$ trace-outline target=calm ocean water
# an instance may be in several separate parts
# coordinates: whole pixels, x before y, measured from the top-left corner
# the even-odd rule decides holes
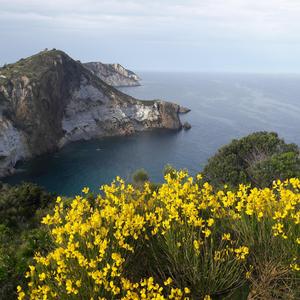
[[[187,120],[192,126],[192,130],[173,133],[168,132],[144,133],[128,137],[121,137],[72,143],[56,153],[42,156],[27,162],[18,164],[19,173],[3,180],[9,183],[18,183],[22,181],[29,181],[37,183],[49,190],[59,194],[70,195],[78,193],[83,186],[89,186],[96,191],[100,185],[110,182],[115,176],[119,175],[128,180],[135,169],[145,168],[153,181],[162,181],[162,169],[168,162],[177,168],[186,168],[193,174],[202,169],[209,157],[215,153],[218,148],[236,138],[243,136],[251,132],[260,130],[275,131],[288,142],[294,142],[300,145],[300,75],[270,75],[238,74],[170,73],[146,72],[138,74],[143,78],[142,86],[138,87],[122,88],[122,91],[140,99],[148,99],[159,98],[178,103],[190,108],[191,112],[181,117],[183,121]]]

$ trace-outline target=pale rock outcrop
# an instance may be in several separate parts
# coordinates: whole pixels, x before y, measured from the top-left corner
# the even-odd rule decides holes
[[[16,162],[28,156],[29,153],[26,144],[26,140],[24,135],[14,127],[10,121],[4,118],[0,119],[0,142],[1,140],[0,147],[0,175],[8,175],[12,173],[14,169]]]
[[[140,84],[140,78],[133,72],[123,67],[122,65],[118,64],[104,64],[100,62],[89,62],[87,63],[83,63],[83,66],[90,70],[92,73],[108,84],[115,87],[128,86],[139,86]]]

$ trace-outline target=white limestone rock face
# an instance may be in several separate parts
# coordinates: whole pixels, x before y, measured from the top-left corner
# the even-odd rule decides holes
[[[175,104],[162,101],[150,102],[135,101],[135,103],[119,102],[114,98],[109,100],[104,94],[99,94],[90,86],[83,81],[79,90],[75,91],[72,96],[64,111],[64,115],[62,121],[62,127],[64,135],[60,140],[58,144],[60,148],[70,141],[83,140],[87,140],[93,138],[98,138],[107,136],[126,135],[141,131],[150,130],[156,128],[181,129],[181,124],[177,114],[179,110],[179,106]],[[172,113],[170,120],[165,117],[169,114],[164,111],[167,106]]]
[[[112,68],[118,73],[124,76],[138,82],[140,79],[137,74],[123,67],[122,65],[116,63],[114,64],[107,64],[107,66],[110,66]]]
[[[65,133],[63,139],[59,142],[60,146],[64,144],[64,141],[70,140],[76,140],[84,138],[87,139],[96,128],[96,121],[101,113],[101,108],[103,104],[108,102],[109,100],[100,90],[89,84],[83,78],[79,89],[74,91],[70,98],[70,100],[66,106],[64,112],[62,122],[62,128]]]
[[[138,131],[149,130],[152,128],[162,128],[160,106],[165,106],[165,102],[155,102],[151,105],[146,105],[141,102],[133,104],[113,102],[109,101],[105,95],[98,94],[99,98],[95,97],[92,101],[95,92],[93,88],[82,83],[80,90],[74,92],[64,111],[64,116],[62,120],[62,127],[64,135],[60,140],[58,144],[60,148],[70,141],[83,140],[87,140],[93,138],[98,138],[106,136],[125,135],[131,134]],[[178,130],[181,126],[180,121],[176,125]],[[169,129],[174,129],[172,123]]]
[[[13,173],[16,162],[24,158],[29,156],[29,152],[26,143],[26,139],[22,133],[15,128],[9,120],[7,120],[1,116],[0,119],[0,175],[3,176]]]
[[[104,64],[100,62],[90,62],[82,64],[88,69],[95,75],[108,84],[115,87],[128,86],[139,86],[140,84],[140,79],[137,74],[123,67],[122,65],[118,64]]]
[[[135,119],[140,122],[147,121],[152,121],[150,122],[158,121],[159,119],[160,113],[159,115],[158,107],[157,103],[155,103],[151,106],[139,105],[135,105]]]

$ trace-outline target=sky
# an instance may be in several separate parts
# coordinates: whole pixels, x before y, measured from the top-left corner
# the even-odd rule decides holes
[[[227,72],[300,73],[300,0],[128,0],[0,0],[0,65],[13,62],[23,57],[29,56],[46,48],[56,48],[64,51],[74,58],[84,62],[88,61],[117,62],[133,70],[212,72],[216,71]]]

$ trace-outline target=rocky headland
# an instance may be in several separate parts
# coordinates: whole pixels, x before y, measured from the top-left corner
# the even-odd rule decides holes
[[[104,64],[100,62],[87,62],[82,64],[88,69],[95,75],[108,84],[115,87],[134,86],[140,86],[140,78],[133,72],[125,68],[119,64]]]
[[[13,172],[17,161],[55,150],[72,141],[118,135],[127,135],[139,131],[158,129],[180,130],[182,126],[178,114],[183,113],[185,109],[176,104],[159,100],[145,101],[138,100],[119,91],[106,83],[79,62],[74,60],[65,53],[56,49],[48,51],[44,51],[15,63],[0,68],[0,176],[5,176]]]

